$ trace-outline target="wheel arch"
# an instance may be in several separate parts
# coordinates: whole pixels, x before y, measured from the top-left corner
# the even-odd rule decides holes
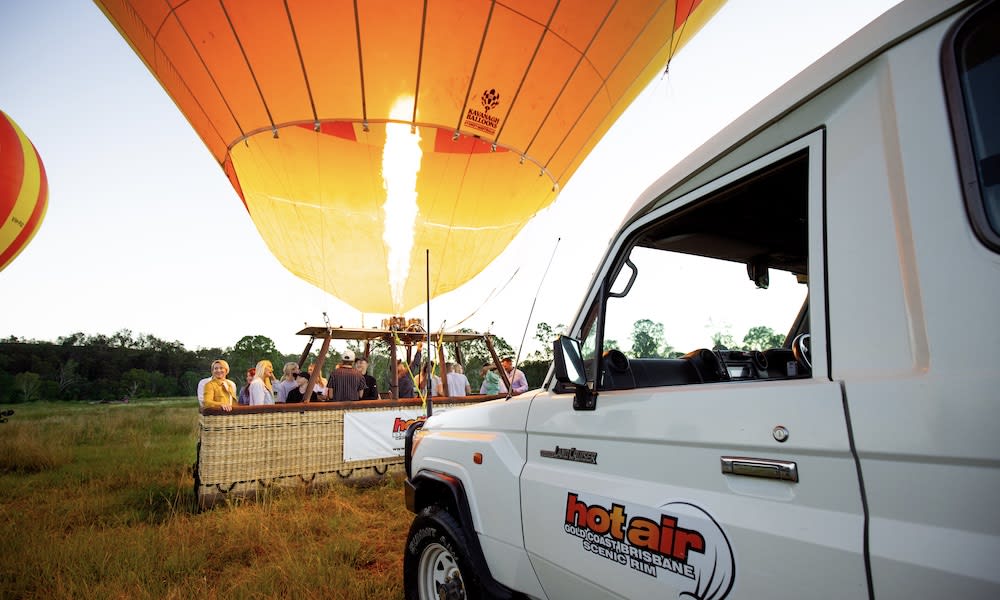
[[[455,518],[465,533],[464,537],[470,554],[469,558],[478,572],[480,581],[489,598],[502,599],[524,598],[524,596],[509,589],[494,579],[487,562],[474,526],[467,495],[460,479],[452,475],[436,471],[422,470],[407,481],[407,507],[417,515],[426,508],[436,505],[445,510]]]

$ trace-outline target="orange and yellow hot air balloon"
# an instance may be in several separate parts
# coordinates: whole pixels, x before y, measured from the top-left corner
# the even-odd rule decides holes
[[[13,261],[32,239],[39,227],[46,212],[48,191],[45,171],[37,150],[18,126],[6,113],[0,110],[0,272]]]
[[[720,7],[722,0],[95,0],[182,111],[227,174],[270,250],[288,270],[364,312],[401,314],[424,301],[424,249],[431,249],[430,290],[432,297],[458,288],[494,260],[534,214],[548,205],[609,127],[674,54]]]

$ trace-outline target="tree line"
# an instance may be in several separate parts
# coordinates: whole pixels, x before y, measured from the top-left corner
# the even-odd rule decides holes
[[[124,398],[193,396],[199,380],[209,375],[209,365],[214,359],[223,358],[233,365],[242,365],[251,361],[248,351],[249,342],[263,336],[247,336],[229,348],[203,348],[188,350],[181,342],[162,340],[150,334],[133,334],[129,329],[122,329],[109,336],[104,334],[88,335],[79,332],[59,337],[55,342],[24,339],[13,336],[0,340],[0,402],[12,403],[39,400],[70,400],[93,401],[117,400]],[[279,361],[285,357],[275,351],[273,341],[267,349],[269,353],[259,357]],[[232,375],[237,372],[237,366],[233,366]]]
[[[242,387],[246,371],[261,360],[270,360],[279,375],[285,362],[298,362],[301,354],[281,354],[271,339],[262,335],[246,335],[230,347],[189,350],[179,341],[165,341],[148,334],[135,334],[126,328],[111,335],[74,333],[57,338],[56,342],[25,339],[13,336],[0,340],[0,403],[17,403],[41,400],[104,401],[139,398],[193,396],[199,380],[210,375],[210,362],[221,357],[231,365],[230,378]],[[462,355],[467,375],[477,392],[481,382],[480,367],[493,361],[484,342],[477,340],[463,344]],[[380,390],[389,390],[389,347],[377,341],[371,348],[370,371],[376,378]],[[538,359],[520,365],[532,385],[540,385],[549,364]],[[511,347],[503,338],[494,336],[494,346],[499,356],[514,355]],[[322,366],[325,375],[336,365],[336,352],[332,350]],[[316,361],[320,344],[317,340],[306,364]],[[362,351],[361,343],[348,342],[347,346],[360,356]],[[446,360],[455,360],[453,348],[445,345]]]
[[[0,340],[0,403],[16,403],[40,400],[105,401],[136,398],[193,396],[199,380],[209,375],[209,366],[214,359],[223,358],[231,365],[230,378],[242,387],[245,372],[261,360],[270,360],[279,374],[285,362],[298,362],[300,354],[280,354],[271,338],[261,335],[246,335],[230,347],[187,350],[180,341],[165,341],[148,334],[135,334],[126,328],[111,335],[74,333],[59,338],[54,342],[23,339],[13,336]],[[666,341],[663,324],[640,318],[634,323],[627,354],[634,358],[675,357],[683,355]],[[552,359],[552,342],[566,327],[540,322],[533,337],[541,349],[523,357],[518,366],[524,373],[531,387],[541,386]],[[740,343],[729,332],[717,332],[711,336],[715,347],[734,349],[762,349],[782,346],[785,337],[764,326],[750,328]],[[493,361],[482,339],[463,343],[462,363],[475,393],[482,382],[481,367]],[[376,341],[371,348],[369,372],[375,377],[380,390],[389,390],[389,347]],[[510,344],[500,336],[494,336],[494,347],[499,356],[517,356]],[[336,364],[335,351],[324,362],[324,375]],[[446,344],[445,361],[456,361],[453,345]],[[360,343],[348,341],[347,346],[360,356],[363,350]],[[620,348],[617,340],[609,339],[604,342],[604,350]],[[317,359],[318,341],[306,362],[311,363]]]

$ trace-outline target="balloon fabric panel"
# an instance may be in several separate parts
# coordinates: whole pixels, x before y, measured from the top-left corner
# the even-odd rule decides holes
[[[0,272],[14,260],[33,238],[45,216],[48,200],[47,180],[44,167],[36,149],[24,133],[8,115],[0,111],[0,220]]]
[[[430,249],[431,296],[457,289],[493,261],[532,217],[550,204],[604,133],[651,79],[664,71],[669,59],[720,7],[724,0],[263,0],[248,2],[231,0],[95,0],[158,79],[223,168],[269,249],[292,272],[364,312],[402,314],[425,300],[424,249]]]

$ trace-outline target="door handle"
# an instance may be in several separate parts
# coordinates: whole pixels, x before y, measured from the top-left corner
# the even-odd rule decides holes
[[[723,474],[727,474],[775,479],[797,483],[799,479],[796,462],[744,457],[734,457],[722,456],[721,461],[721,470]]]

